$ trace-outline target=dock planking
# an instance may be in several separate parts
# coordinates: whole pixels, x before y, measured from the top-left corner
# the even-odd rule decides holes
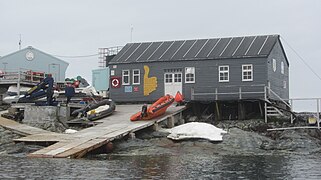
[[[23,136],[39,134],[47,134],[45,133],[58,134],[38,128],[34,127],[33,127],[19,123],[15,121],[11,120],[1,117],[0,118],[0,126],[1,126],[14,132],[18,134]]]
[[[178,114],[181,114],[185,107],[186,106],[173,106],[169,107],[165,114],[159,117],[152,120],[144,121],[135,121],[133,122],[129,120],[130,116],[140,110],[142,105],[136,105],[118,105],[115,112],[111,116],[98,120],[99,124],[95,126],[82,130],[73,134],[61,134],[49,132],[43,132],[36,134],[32,134],[23,138],[15,139],[16,142],[57,142],[52,145],[39,150],[32,153],[28,155],[28,157],[49,158],[81,158],[89,152],[106,144],[116,139],[122,138],[130,133],[152,126],[156,123],[164,121]],[[19,128],[14,130],[19,131]]]

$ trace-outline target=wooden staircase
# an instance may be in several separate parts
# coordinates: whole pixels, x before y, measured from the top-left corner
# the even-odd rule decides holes
[[[287,117],[280,109],[274,106],[267,106],[267,116],[270,117]]]

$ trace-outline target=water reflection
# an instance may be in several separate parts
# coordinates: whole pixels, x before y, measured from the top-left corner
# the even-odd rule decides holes
[[[291,156],[268,155],[252,156],[222,156],[210,154],[202,154],[202,151],[188,154],[140,156],[126,155],[109,155],[93,157],[85,159],[33,159],[22,157],[0,157],[0,179],[7,179],[11,178],[18,179],[208,179],[290,179],[294,178],[315,179],[320,179],[320,174],[319,167],[321,160],[312,156],[291,155]]]

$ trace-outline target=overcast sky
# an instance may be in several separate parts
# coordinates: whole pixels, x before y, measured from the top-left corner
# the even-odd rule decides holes
[[[280,34],[290,63],[290,97],[321,97],[321,80],[309,70],[299,58],[284,41],[288,42],[311,67],[321,77],[321,0],[227,0],[221,1],[213,0],[92,0],[0,0],[0,57],[18,50],[19,34],[22,34],[22,48],[32,46],[49,54],[67,56],[91,55],[98,53],[98,48],[103,47],[123,46],[131,40],[131,24],[133,27],[132,42],[170,40],[179,40],[236,36],[253,35]],[[70,63],[67,72],[67,77],[73,77],[80,75],[91,81],[91,70],[98,68],[98,56],[85,58],[60,58]]]

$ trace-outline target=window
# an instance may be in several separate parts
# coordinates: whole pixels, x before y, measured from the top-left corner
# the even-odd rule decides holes
[[[219,82],[229,82],[229,66],[219,66]]]
[[[283,88],[286,89],[287,87],[287,81],[283,81]]]
[[[122,84],[125,85],[129,85],[130,83],[130,71],[128,70],[123,70],[122,73]]]
[[[175,73],[174,76],[174,82],[182,82],[182,74],[180,73]]]
[[[275,72],[277,67],[276,66],[276,59],[273,59],[272,62],[272,67],[274,72]]]
[[[247,64],[249,65],[242,65],[242,81],[253,81],[253,68],[252,64]]]
[[[169,73],[165,73],[165,83],[172,83],[173,80],[172,75],[174,74]]]
[[[284,62],[282,60],[281,65],[281,73],[284,74]]]
[[[134,69],[133,72],[133,85],[136,85],[140,84],[140,70],[138,69]]]
[[[195,83],[195,68],[193,67],[186,67],[185,70],[185,83]]]
[[[115,70],[110,70],[110,75],[113,76],[115,75]]]

